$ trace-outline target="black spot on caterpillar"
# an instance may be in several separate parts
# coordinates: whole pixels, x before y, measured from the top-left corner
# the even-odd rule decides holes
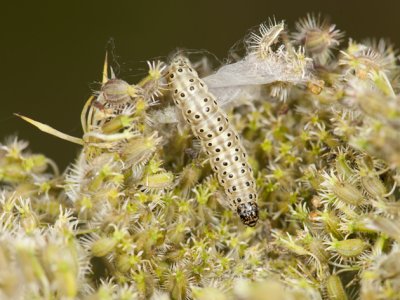
[[[198,137],[205,152],[209,154],[211,167],[216,172],[219,183],[223,187],[228,198],[230,207],[236,211],[245,225],[251,226],[255,226],[258,220],[258,212],[256,188],[252,170],[246,158],[246,153],[235,130],[230,123],[224,111],[219,107],[214,95],[209,92],[205,83],[200,79],[187,58],[180,56],[176,56],[170,64],[168,75],[166,76],[175,103],[181,110],[184,118],[190,126],[194,135]]]

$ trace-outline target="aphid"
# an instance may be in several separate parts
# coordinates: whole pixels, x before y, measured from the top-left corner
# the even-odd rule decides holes
[[[257,194],[252,170],[248,163],[246,151],[241,144],[239,137],[234,128],[230,125],[226,113],[219,107],[214,95],[209,92],[207,87],[203,81],[198,77],[197,73],[192,67],[187,58],[178,55],[171,63],[167,78],[175,104],[181,109],[184,118],[191,127],[193,133],[201,142],[203,148],[210,158],[210,163],[213,170],[217,175],[219,183],[224,188],[229,200],[229,204],[239,215],[243,223],[249,226],[253,226],[257,223],[258,217]]]

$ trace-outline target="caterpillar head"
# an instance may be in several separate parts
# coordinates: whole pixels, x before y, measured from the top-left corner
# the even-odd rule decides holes
[[[258,209],[257,204],[253,202],[248,202],[250,203],[243,203],[239,205],[238,204],[237,211],[238,215],[239,215],[242,222],[243,223],[248,226],[253,227],[255,226],[258,220]]]

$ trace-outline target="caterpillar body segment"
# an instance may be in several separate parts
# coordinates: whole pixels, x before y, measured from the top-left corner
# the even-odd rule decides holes
[[[199,139],[204,150],[209,155],[211,167],[216,174],[220,184],[224,189],[230,205],[238,214],[245,225],[252,226],[256,225],[258,218],[257,196],[255,182],[252,170],[247,160],[247,154],[241,143],[238,135],[230,123],[225,112],[220,108],[214,95],[209,92],[207,87],[203,81],[199,78],[197,73],[191,65],[188,59],[182,56],[177,56],[173,60],[170,66],[167,78],[175,104],[181,109],[183,117],[190,126],[194,135]]]

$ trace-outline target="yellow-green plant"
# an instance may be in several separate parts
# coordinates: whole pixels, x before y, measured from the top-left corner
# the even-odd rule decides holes
[[[149,74],[136,85],[116,77],[106,60],[101,88],[85,102],[81,117],[83,137],[72,137],[25,116],[21,117],[42,130],[82,146],[82,150],[74,163],[61,174],[54,162],[42,155],[29,153],[26,142],[10,137],[0,147],[0,299],[267,299],[400,299],[400,172],[400,148],[399,69],[396,51],[384,40],[358,42],[351,40],[339,49],[345,35],[333,25],[311,14],[296,24],[294,32],[290,33],[284,22],[269,21],[245,38],[246,53],[232,53],[234,58],[211,74],[199,72],[208,88],[215,95],[241,138],[256,179],[260,220],[254,228],[244,226],[224,204],[224,194],[208,164],[208,157],[177,112],[165,79],[169,61],[149,63]]]

